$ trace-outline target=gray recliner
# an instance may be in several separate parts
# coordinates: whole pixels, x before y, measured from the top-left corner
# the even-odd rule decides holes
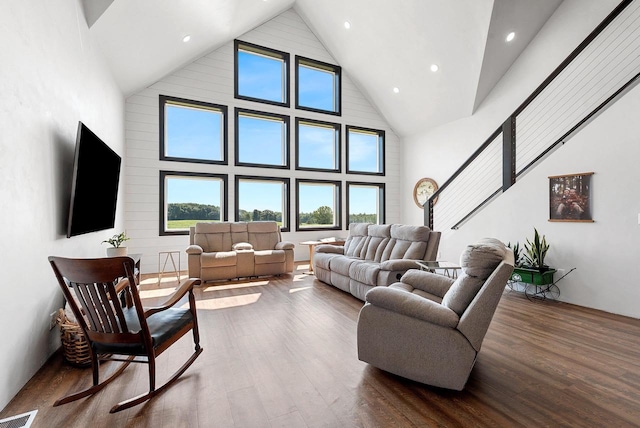
[[[358,358],[378,368],[415,381],[447,389],[462,390],[467,381],[507,281],[510,277],[514,266],[513,252],[498,240],[489,238],[467,247],[461,256],[462,274],[455,280],[441,275],[413,269],[404,274],[400,281],[387,287],[375,287],[366,294],[366,302],[360,312],[357,327]]]

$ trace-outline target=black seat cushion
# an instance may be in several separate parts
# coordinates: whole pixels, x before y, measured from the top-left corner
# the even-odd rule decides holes
[[[193,321],[192,313],[187,309],[171,308],[155,314],[147,318],[147,322],[152,338],[152,342],[155,349],[168,340],[173,337],[175,333]],[[122,344],[93,342],[93,347],[97,353],[105,353],[129,355],[144,355],[148,354],[142,341],[139,343],[132,343]],[[124,309],[125,317],[129,331],[133,333],[139,333],[141,329],[135,308]]]

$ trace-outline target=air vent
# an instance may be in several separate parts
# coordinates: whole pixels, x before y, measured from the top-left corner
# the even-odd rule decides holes
[[[37,410],[33,411],[29,412],[7,418],[0,420],[0,428],[30,428],[36,416]]]

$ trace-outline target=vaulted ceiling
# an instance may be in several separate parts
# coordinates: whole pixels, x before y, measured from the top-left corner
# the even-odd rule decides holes
[[[125,96],[134,93],[184,65],[238,37],[290,8],[294,8],[348,75],[400,136],[418,134],[434,127],[472,114],[560,4],[561,0],[237,0],[83,0],[87,22]],[[512,30],[516,36],[510,43],[504,40]],[[188,44],[181,41],[186,34],[192,36]],[[429,71],[432,64],[438,65],[438,72]],[[350,30],[344,27],[345,20],[351,24]]]

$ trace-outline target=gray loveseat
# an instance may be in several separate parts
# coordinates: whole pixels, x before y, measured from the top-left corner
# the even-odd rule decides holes
[[[282,240],[278,224],[273,221],[264,221],[260,222],[242,222],[198,223],[190,229],[190,245],[187,249],[189,276],[206,281],[258,276],[274,275],[293,272],[294,266],[294,244]]]
[[[417,268],[416,261],[427,261],[436,259],[441,232],[435,232],[426,226],[416,226],[395,224],[377,225],[365,223],[352,223],[349,227],[349,235],[344,246],[318,245],[313,256],[313,270],[319,280],[350,293],[361,300],[365,300],[365,294],[373,287],[390,285],[409,269]]]

